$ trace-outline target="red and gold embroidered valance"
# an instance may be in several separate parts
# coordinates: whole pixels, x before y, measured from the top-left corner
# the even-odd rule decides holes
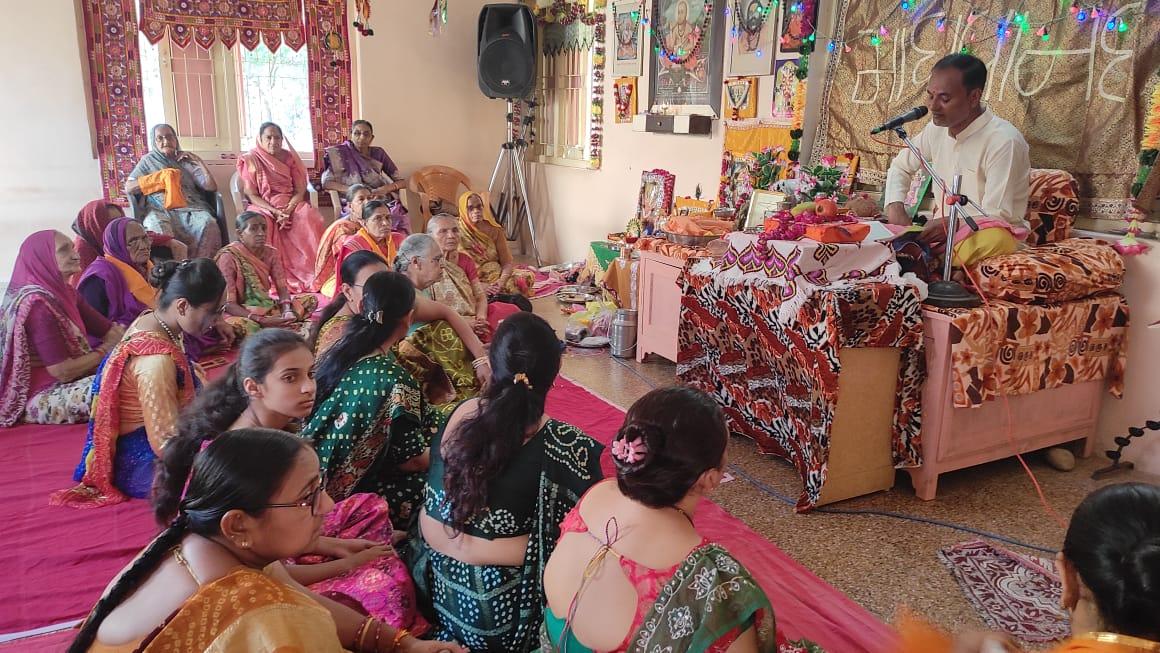
[[[218,39],[228,48],[238,42],[251,51],[262,41],[273,52],[283,43],[296,51],[305,43],[302,8],[302,0],[141,0],[141,31],[151,43],[158,43],[167,33],[174,44],[185,48],[192,40],[207,49]]]

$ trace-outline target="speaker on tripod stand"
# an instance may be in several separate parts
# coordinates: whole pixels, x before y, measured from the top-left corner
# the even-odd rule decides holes
[[[524,136],[525,129],[533,122],[529,115],[518,121],[515,117],[515,101],[527,98],[534,92],[536,79],[536,45],[535,24],[531,11],[525,4],[486,4],[481,11],[478,24],[477,69],[479,89],[489,98],[507,100],[506,139],[501,146],[488,188],[496,217],[501,221],[509,241],[517,238],[525,223],[528,228],[537,265],[542,265],[528,196],[524,159],[528,143]]]

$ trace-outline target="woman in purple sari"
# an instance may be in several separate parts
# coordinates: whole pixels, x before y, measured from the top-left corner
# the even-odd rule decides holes
[[[407,186],[406,179],[402,177],[397,166],[382,148],[371,145],[374,137],[372,124],[365,120],[358,120],[353,123],[351,137],[341,144],[326,149],[322,182],[325,189],[346,193],[350,186],[360,183],[370,188],[374,197],[387,200],[392,215],[392,231],[410,234],[410,221],[406,210],[399,200],[398,192]]]
[[[145,311],[156,309],[158,290],[149,284],[151,238],[138,221],[126,218],[114,219],[106,228],[102,240],[104,255],[98,257],[85,270],[78,285],[78,291],[87,303],[113,323],[126,328]],[[200,360],[205,354],[220,349],[240,335],[234,327],[219,319],[215,329],[204,334],[188,335],[185,339],[185,352],[194,361]]]
[[[8,427],[20,421],[45,424],[75,423],[87,421],[90,411],[92,376],[106,353],[120,340],[124,330],[108,321],[85,303],[66,279],[80,271],[80,260],[72,240],[60,232],[45,230],[30,235],[21,246],[0,313],[0,427]]]

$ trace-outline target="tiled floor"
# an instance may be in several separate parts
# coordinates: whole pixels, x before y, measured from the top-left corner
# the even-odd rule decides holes
[[[977,537],[972,533],[936,525],[882,516],[813,513],[801,515],[742,477],[721,486],[713,499],[783,550],[882,619],[889,621],[900,606],[905,606],[950,629],[984,627],[935,553],[941,548]],[[950,523],[1054,550],[1059,547],[1065,530],[1045,512],[1025,471],[1014,458],[940,476],[937,501],[926,502],[916,499],[906,473],[899,473],[894,490],[834,504],[833,508],[883,511]],[[654,357],[642,364],[629,360],[566,354],[562,373],[613,403],[625,408],[652,388],[675,383],[675,364]],[[1108,462],[1101,456],[1082,461],[1073,472],[1063,473],[1048,468],[1039,454],[1026,457],[1053,508],[1066,520],[1082,498],[1101,484],[1091,480],[1090,472]],[[778,494],[796,499],[801,483],[789,463],[758,454],[752,441],[734,436],[727,451],[730,464]],[[552,297],[535,301],[535,309],[562,332],[565,319]],[[1131,472],[1102,483],[1153,479]],[[994,540],[999,545],[1026,553],[1051,555]]]

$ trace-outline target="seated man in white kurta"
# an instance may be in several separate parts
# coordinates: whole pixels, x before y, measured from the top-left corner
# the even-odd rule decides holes
[[[961,192],[981,207],[988,217],[1004,221],[1015,227],[1023,227],[1028,202],[1030,165],[1028,145],[1018,129],[980,104],[988,74],[985,64],[973,55],[953,54],[942,58],[933,68],[927,87],[927,106],[933,119],[912,139],[950,189],[954,174],[962,175]],[[911,220],[903,205],[913,176],[921,170],[920,160],[909,150],[904,148],[894,159],[887,175],[885,198],[887,218],[891,224],[910,225]],[[969,243],[956,244],[956,255],[974,261],[978,253],[987,256],[1016,251],[1017,241],[1008,230],[992,228],[973,234]],[[935,197],[941,207],[927,223],[921,238],[931,246],[946,243],[946,226],[941,214],[949,210],[936,186]],[[977,211],[967,205],[966,214],[976,217]],[[968,257],[966,250],[975,254]]]

